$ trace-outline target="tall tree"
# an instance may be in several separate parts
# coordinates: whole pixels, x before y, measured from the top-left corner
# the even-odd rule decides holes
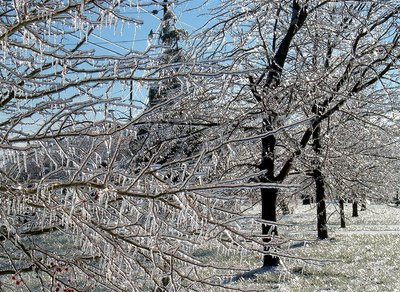
[[[151,38],[155,34],[161,46],[161,52],[160,65],[166,68],[165,69],[161,69],[160,76],[173,76],[177,70],[173,68],[174,64],[179,66],[185,59],[183,51],[179,44],[181,38],[188,34],[186,31],[177,28],[176,24],[177,18],[170,5],[168,0],[164,0],[160,5],[162,6],[163,15],[161,21],[161,25],[160,29],[154,32],[151,29]],[[172,77],[172,78],[164,80],[159,84],[155,83],[149,90],[149,107],[159,104],[163,100],[163,96],[168,95],[168,91],[177,90],[181,85],[177,77]]]
[[[227,14],[216,12],[211,56],[224,55],[223,61],[232,60],[236,69],[240,68],[252,72],[258,69],[258,73],[247,74],[249,82],[248,86],[259,107],[263,122],[263,136],[261,140],[261,162],[259,168],[265,173],[258,178],[263,182],[280,184],[287,178],[297,158],[311,146],[314,150],[314,163],[312,167],[312,174],[316,183],[316,189],[318,209],[318,236],[325,239],[328,235],[326,227],[323,140],[323,129],[329,128],[328,121],[345,107],[360,99],[368,102],[370,90],[377,90],[389,87],[398,62],[399,50],[399,35],[392,22],[398,19],[399,7],[392,1],[381,3],[362,2],[354,5],[343,2],[282,1],[278,3],[266,3],[259,1],[243,1],[232,4],[222,3],[221,10],[229,6],[231,13]],[[266,246],[266,253],[263,266],[273,266],[279,263],[275,253],[268,248],[271,243],[271,235],[276,235],[276,198],[279,187],[261,188],[262,208],[261,217],[265,222],[262,227],[262,233]],[[279,130],[300,117],[309,120],[309,124],[293,136],[281,134]],[[247,9],[236,9],[231,6],[236,5]],[[379,84],[384,79],[389,80]]]
[[[11,274],[16,281],[9,288],[22,285],[31,290],[73,289],[77,290],[102,289],[116,291],[156,289],[191,289],[219,283],[221,270],[228,274],[249,268],[245,261],[233,269],[231,264],[205,256],[201,249],[220,246],[220,253],[237,252],[239,248],[251,254],[262,242],[242,227],[257,219],[241,216],[249,206],[243,204],[249,191],[261,187],[247,182],[252,176],[241,170],[252,168],[248,163],[252,154],[242,155],[245,164],[232,159],[238,149],[260,137],[242,136],[243,130],[238,124],[252,124],[238,105],[243,101],[230,97],[221,101],[214,96],[225,65],[217,65],[208,60],[188,61],[181,59],[162,61],[157,51],[163,50],[165,58],[176,58],[176,50],[167,54],[169,44],[176,49],[167,25],[162,28],[163,41],[156,45],[150,44],[140,52],[113,42],[113,32],[122,29],[130,38],[142,20],[126,18],[125,15],[142,15],[143,10],[160,6],[147,3],[131,6],[128,0],[112,4],[100,1],[42,3],[24,2],[9,3],[3,12],[6,32],[2,55],[7,54],[9,79],[4,78],[3,83],[15,91],[4,89],[1,104],[5,114],[1,122],[1,200],[7,207],[0,210],[1,225],[0,232],[2,267],[0,277]],[[143,91],[156,83],[159,92],[163,94],[154,106],[144,107]],[[29,19],[17,25],[20,14],[29,8]],[[167,8],[163,22],[175,23]],[[143,136],[142,141],[132,141],[132,134],[136,131]],[[229,84],[223,86],[226,92],[234,92]],[[195,57],[196,47],[186,49]],[[117,46],[113,51],[101,45]],[[139,131],[142,126],[148,127],[147,132]],[[39,41],[30,40],[37,34]],[[27,66],[17,66],[25,61]],[[19,47],[12,43],[20,42]]]

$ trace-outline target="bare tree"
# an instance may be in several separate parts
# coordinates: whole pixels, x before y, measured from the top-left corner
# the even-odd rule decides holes
[[[260,138],[253,133],[243,136],[242,123],[252,127],[254,121],[243,113],[252,108],[238,107],[243,101],[217,92],[224,100],[215,99],[216,87],[225,66],[205,60],[195,61],[179,58],[171,33],[184,33],[175,29],[169,30],[174,17],[166,2],[131,5],[129,1],[120,1],[113,4],[102,1],[82,1],[61,3],[7,2],[2,11],[2,54],[5,61],[1,73],[3,77],[1,134],[1,201],[7,206],[0,211],[1,276],[12,275],[12,283],[1,280],[10,290],[21,284],[27,289],[74,289],[78,291],[97,288],[115,291],[201,287],[208,285],[224,285],[221,273],[229,275],[249,268],[245,261],[234,266],[218,259],[222,253],[240,252],[255,253],[262,249],[262,240],[243,227],[254,224],[257,218],[243,215],[248,208],[247,194],[265,184],[248,182],[254,175],[242,170],[255,168],[249,162],[253,155],[242,156],[243,162],[233,161],[237,150]],[[142,20],[126,16],[148,9],[159,9],[159,3],[164,11],[160,36],[164,38],[160,43],[149,42],[141,51],[123,47],[114,41],[114,30],[123,30],[128,35],[130,27],[140,25]],[[160,98],[147,107],[145,90],[155,88]],[[201,255],[205,248],[216,254],[216,259]],[[236,91],[228,83],[224,89],[227,93]],[[195,54],[195,48],[187,48],[188,55]]]
[[[2,73],[1,122],[1,200],[7,207],[1,211],[1,228],[2,258],[7,258],[2,265],[1,274],[15,274],[16,284],[30,288],[40,286],[44,289],[74,288],[81,291],[95,285],[114,290],[133,290],[139,287],[165,286],[165,276],[187,278],[189,283],[196,282],[194,276],[185,274],[183,266],[203,266],[187,251],[192,236],[198,237],[209,215],[202,213],[207,201],[197,200],[187,192],[202,192],[196,173],[201,171],[198,166],[205,157],[192,151],[191,134],[186,134],[179,129],[188,122],[180,120],[184,91],[172,92],[168,99],[138,115],[145,101],[140,94],[146,87],[140,83],[163,81],[167,83],[171,77],[157,74],[161,70],[168,70],[169,64],[157,64],[158,45],[149,44],[142,52],[128,49],[114,42],[114,30],[123,30],[127,34],[133,30],[128,27],[140,25],[144,21],[126,16],[151,8],[154,4],[132,5],[128,0],[109,4],[103,1],[43,2],[6,2],[2,9]],[[138,125],[149,125],[153,137],[139,141],[132,139]],[[187,171],[189,175],[179,180],[181,185],[169,180],[172,172],[179,174],[185,165],[193,165]],[[175,151],[173,160],[169,157],[171,148],[176,147],[177,141],[186,145]],[[199,131],[210,126],[206,121],[197,125]],[[171,202],[164,197],[178,195],[182,197]],[[160,169],[160,160],[169,161],[170,165]],[[30,282],[31,273],[37,273],[37,280]],[[139,144],[139,148],[132,147],[132,143]],[[171,273],[176,269],[183,274]]]
[[[314,151],[312,173],[316,186],[316,192],[318,237],[322,239],[329,237],[326,225],[323,138],[325,134],[322,130],[329,128],[329,120],[346,106],[351,106],[360,102],[373,103],[372,92],[383,92],[392,86],[397,74],[399,51],[399,36],[395,23],[398,18],[400,7],[392,1],[382,3],[362,2],[355,5],[340,1],[333,3],[326,1],[298,1],[294,0],[276,3],[260,1],[238,1],[234,3],[223,3],[219,9],[215,10],[213,42],[211,57],[225,56],[224,61],[230,60],[243,71],[247,70],[248,87],[253,96],[263,123],[263,136],[261,140],[261,161],[258,166],[265,174],[259,177],[260,181],[281,184],[289,175],[296,161],[311,145]],[[271,243],[271,236],[276,235],[276,199],[279,188],[261,188],[262,205],[261,218],[269,222],[263,224],[262,231],[266,243]],[[302,119],[309,119],[309,124],[296,134],[286,135],[275,132],[290,121]],[[263,266],[276,266],[280,261],[267,245]],[[231,13],[224,13],[229,6]]]
[[[375,111],[370,107],[363,109],[344,109],[337,121],[332,118],[329,135],[326,140],[326,170],[327,184],[333,193],[342,194],[349,201],[356,201],[364,204],[366,199],[383,202],[387,201],[390,196],[395,193],[396,176],[392,174],[398,160],[398,140],[396,132],[396,124],[390,109],[397,108],[394,102],[381,100],[378,104],[376,99],[377,108],[374,104]]]

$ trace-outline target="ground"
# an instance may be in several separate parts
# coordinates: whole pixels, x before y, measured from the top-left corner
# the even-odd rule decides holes
[[[226,267],[240,266],[247,270],[244,280],[242,271],[230,277],[221,277],[221,282],[228,287],[224,289],[215,287],[209,288],[207,292],[220,291],[288,291],[292,292],[315,291],[400,291],[400,208],[394,206],[371,204],[366,211],[359,212],[359,217],[351,218],[351,204],[345,206],[347,228],[341,229],[338,211],[335,203],[331,201],[328,205],[329,229],[329,239],[321,241],[316,239],[316,212],[315,205],[309,206],[298,205],[293,208],[294,213],[279,217],[279,232],[282,238],[288,239],[282,251],[290,257],[282,259],[282,265],[275,269],[266,271],[262,269],[257,269],[261,263],[260,255],[256,253],[240,252],[232,256],[221,251],[220,246],[210,245],[194,250],[193,254],[201,258],[205,261],[216,262]],[[16,286],[12,277],[8,275],[0,278],[3,284],[0,291],[30,291],[21,285]],[[39,286],[35,286],[29,279],[25,278],[32,291],[40,291]],[[254,209],[252,214],[258,216],[260,210]]]
[[[345,205],[347,228],[341,230],[339,215],[333,202],[328,208],[329,222],[328,226],[330,239],[321,241],[316,239],[316,213],[315,206],[297,206],[292,214],[284,216],[279,221],[289,225],[280,228],[281,235],[293,239],[289,245],[288,254],[300,257],[304,260],[284,259],[282,266],[275,270],[258,274],[255,278],[248,280],[241,280],[231,283],[232,287],[255,291],[364,291],[400,291],[400,208],[386,205],[369,205],[366,211],[359,212],[359,217],[351,218],[351,204]]]

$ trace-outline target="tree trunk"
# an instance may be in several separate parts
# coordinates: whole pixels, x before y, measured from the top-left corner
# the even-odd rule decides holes
[[[367,209],[367,204],[366,200],[367,201],[365,196],[362,196],[361,202],[361,206],[360,211],[366,211]]]
[[[311,196],[309,195],[303,195],[302,198],[302,204],[305,205],[310,205],[311,203]]]
[[[327,221],[326,209],[325,196],[325,185],[320,158],[322,150],[321,138],[321,127],[319,126],[315,127],[312,135],[313,139],[313,143],[312,147],[317,157],[314,163],[313,177],[315,182],[316,188],[316,193],[317,215],[317,224],[318,238],[323,240],[328,238]],[[313,112],[319,115],[321,110],[316,104],[313,108]]]
[[[274,59],[269,68],[268,66],[268,72],[262,91],[267,93],[269,89],[278,87],[281,81],[281,75],[289,50],[293,38],[297,32],[303,25],[308,14],[306,6],[301,7],[298,0],[293,0],[293,12],[291,21],[286,33],[281,42],[275,54]],[[275,178],[274,173],[274,159],[276,140],[273,134],[261,139],[262,145],[262,160],[259,168],[266,173],[259,177],[261,182],[270,183],[281,183],[287,175],[292,163],[293,157],[287,161],[279,175]],[[262,208],[261,215],[262,219],[267,220],[272,222],[276,222],[276,202],[278,189],[261,188]],[[267,237],[263,239],[266,244],[270,242],[272,238],[265,235],[277,235],[277,230],[276,225],[272,224],[262,224],[262,235]],[[261,103],[264,95],[257,91],[257,86],[265,76],[264,73],[256,83],[251,75],[249,77],[251,90],[256,100]],[[263,266],[277,266],[279,263],[279,258],[268,253],[272,248],[266,245],[265,250],[267,252],[264,256]],[[265,132],[272,131],[275,117],[275,113],[269,114],[263,119]],[[307,143],[309,137],[307,134],[304,145]],[[302,142],[302,147],[305,147]]]
[[[358,217],[358,203],[357,201],[353,201],[352,206],[352,217]]]
[[[274,135],[272,135],[262,138],[262,161],[260,165],[260,170],[265,171],[265,174],[260,177],[260,181],[266,183],[275,182],[276,180],[274,173],[274,153],[276,142]],[[272,222],[276,222],[277,197],[278,193],[278,189],[274,188],[261,188],[261,195],[262,202],[261,219]],[[263,259],[263,267],[272,266],[277,266],[279,263],[279,258],[268,253],[274,251],[269,244],[274,236],[278,234],[277,228],[276,224],[262,223],[262,230],[263,240],[265,243],[264,251],[266,252]],[[271,125],[268,120],[264,120],[265,130],[270,132],[272,129]]]
[[[278,205],[281,210],[283,215],[289,215],[291,213],[290,210],[288,203],[283,198],[279,201]]]
[[[364,201],[361,205],[360,211],[366,211],[367,209],[367,207],[365,202]]]
[[[268,221],[272,222],[276,222],[276,205],[278,190],[276,189],[265,188],[261,189],[262,201],[262,211],[261,218]],[[266,253],[263,258],[263,267],[274,266],[279,265],[279,257],[269,254],[269,252],[274,252],[273,248],[267,245],[271,242],[272,238],[278,234],[277,227],[275,224],[268,224],[262,223],[262,235],[264,236],[263,240],[266,245],[264,249]]]
[[[345,220],[344,205],[344,200],[341,198],[339,201],[340,211],[341,227],[342,228],[346,228]]]
[[[328,238],[327,221],[326,209],[325,196],[324,180],[321,172],[320,169],[315,169],[314,172],[314,178],[316,185],[316,193],[317,215],[317,224],[318,238],[320,239],[324,239]]]

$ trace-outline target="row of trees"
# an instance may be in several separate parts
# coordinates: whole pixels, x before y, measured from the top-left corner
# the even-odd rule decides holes
[[[290,3],[265,3],[261,1],[241,1],[234,4],[226,3],[226,7],[238,6],[228,17],[215,25],[216,34],[211,39],[220,39],[221,54],[231,56],[233,65],[249,71],[239,77],[250,90],[262,124],[261,133],[265,133],[261,140],[262,148],[260,168],[266,174],[258,178],[265,183],[281,183],[287,179],[299,159],[309,158],[301,172],[314,178],[318,220],[318,238],[327,238],[325,202],[326,182],[325,169],[331,150],[342,152],[338,143],[325,143],[327,135],[343,144],[355,133],[338,131],[349,119],[350,129],[357,127],[353,121],[377,128],[394,125],[393,116],[398,106],[394,100],[398,75],[398,48],[399,34],[395,24],[398,19],[399,7],[392,3],[341,3],[298,1]],[[276,221],[276,199],[279,188],[261,188],[262,204],[262,218],[268,221]],[[308,121],[301,131],[297,127],[293,135],[287,130],[283,136],[274,132],[298,120]],[[264,259],[264,265],[274,265],[278,263],[277,258],[267,254]],[[373,141],[379,150],[388,145],[383,144],[370,136],[368,149]],[[264,224],[262,234],[270,234],[275,225]],[[333,177],[340,180],[349,174],[340,172]],[[341,153],[348,160],[352,157],[346,153]],[[213,50],[211,55],[214,59],[218,54]],[[246,10],[239,9],[245,2]],[[352,162],[347,162],[348,167],[354,167]],[[361,180],[360,175],[356,174],[357,179]],[[225,37],[229,34],[233,39]]]
[[[175,11],[188,4],[184,1],[149,1],[77,1],[6,1],[0,11],[1,66],[0,129],[1,173],[0,197],[5,206],[0,212],[1,275],[13,275],[14,283],[29,289],[36,287],[83,290],[96,286],[115,291],[153,289],[163,290],[198,289],[211,285],[226,286],[220,276],[248,269],[250,264],[201,256],[201,251],[218,249],[223,254],[263,254],[263,266],[277,266],[282,256],[278,247],[284,238],[279,237],[276,223],[279,197],[285,190],[297,194],[314,192],[317,209],[318,239],[328,238],[326,197],[373,196],[383,200],[396,184],[398,163],[399,111],[399,5],[394,1],[250,1],[246,0],[210,2],[206,24],[191,35],[178,27]],[[160,16],[160,25],[146,48],[127,49],[113,42],[112,33],[130,34],[138,26],[146,27],[148,19],[144,11]],[[247,215],[253,204],[261,204],[261,218]],[[99,44],[98,39],[108,42],[107,47]]]

